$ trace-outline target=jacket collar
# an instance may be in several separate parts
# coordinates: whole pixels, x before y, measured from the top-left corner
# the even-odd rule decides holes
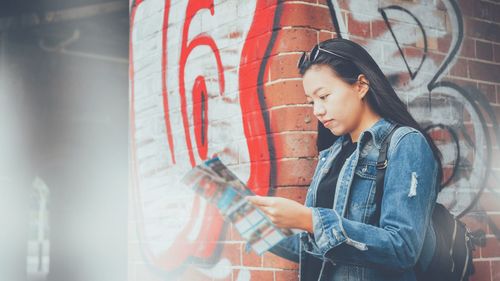
[[[361,141],[366,141],[365,138],[368,138],[368,135],[371,135],[374,144],[379,150],[381,146],[381,145],[390,132],[396,124],[384,118],[380,118],[376,123],[366,130],[361,134],[358,140],[361,144]]]
[[[382,142],[384,141],[388,134],[396,124],[384,118],[380,118],[377,122],[367,129],[361,133],[358,139],[358,144],[364,144],[371,137],[375,146],[380,149]],[[325,153],[332,150],[335,146],[344,144],[348,142],[349,138],[347,135],[343,135],[338,138],[330,148],[325,150]]]

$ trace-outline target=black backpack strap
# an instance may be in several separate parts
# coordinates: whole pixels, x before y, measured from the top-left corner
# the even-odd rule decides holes
[[[377,168],[376,181],[375,200],[376,204],[375,217],[377,226],[379,223],[381,211],[381,206],[386,168],[388,164],[387,155],[388,150],[392,136],[396,130],[401,125],[397,124],[394,124],[390,131],[382,142],[376,167]]]

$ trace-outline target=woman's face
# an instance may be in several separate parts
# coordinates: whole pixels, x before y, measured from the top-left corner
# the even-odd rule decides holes
[[[313,105],[313,112],[320,122],[335,135],[339,136],[354,131],[359,125],[364,108],[364,104],[362,98],[365,92],[361,91],[358,82],[351,85],[345,82],[341,79],[326,65],[314,65],[306,71],[303,77],[303,85],[308,102]]]

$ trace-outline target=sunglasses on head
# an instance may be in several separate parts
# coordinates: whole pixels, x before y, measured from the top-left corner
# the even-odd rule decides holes
[[[320,51],[339,57],[346,60],[350,60],[348,58],[337,53],[321,48],[320,44],[318,44],[310,51],[309,55],[305,52],[304,51],[298,62],[297,67],[301,69],[304,65],[304,64],[309,62],[311,63],[315,61],[318,57]]]

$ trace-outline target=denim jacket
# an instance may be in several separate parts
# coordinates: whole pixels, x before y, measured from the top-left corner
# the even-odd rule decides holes
[[[323,260],[323,265],[330,262],[334,265],[332,276],[320,273],[319,280],[332,280],[411,281],[416,280],[415,268],[425,269],[434,254],[435,238],[431,222],[431,216],[437,193],[437,164],[432,151],[424,136],[416,129],[404,126],[396,129],[392,137],[387,155],[388,161],[384,183],[384,190],[379,221],[375,221],[376,203],[374,199],[375,192],[376,164],[381,143],[395,125],[383,117],[359,136],[357,148],[344,164],[340,172],[332,208],[321,208],[315,207],[316,198],[322,194],[317,194],[318,184],[327,173],[347,136],[340,136],[331,147],[319,153],[319,160],[306,197],[305,205],[312,209],[313,233],[303,232],[284,240],[271,249],[273,253],[300,263],[306,252]],[[304,269],[301,262],[299,276]]]

